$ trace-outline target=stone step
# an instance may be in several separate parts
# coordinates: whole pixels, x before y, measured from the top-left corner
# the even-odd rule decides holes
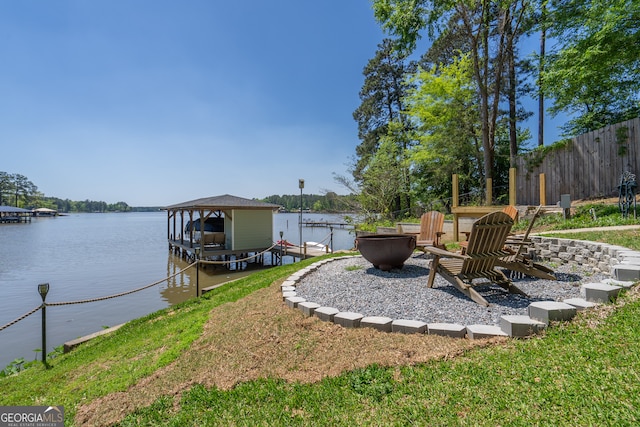
[[[321,306],[323,307],[316,308],[314,311],[314,315],[319,318],[319,319],[324,321],[333,322],[334,318],[334,317],[339,311],[338,309],[331,307]]]
[[[640,251],[628,250],[622,250],[617,252],[616,256],[623,259],[628,258],[634,258],[632,257],[640,258]]]
[[[576,313],[576,308],[573,306],[565,303],[553,301],[539,301],[530,304],[528,308],[529,317],[533,319],[547,324],[551,321],[567,321],[572,319]]]
[[[88,335],[74,339],[75,340],[68,341],[63,344],[63,353],[68,353],[76,347],[99,336],[101,336],[115,331],[125,325],[123,323]]]
[[[364,317],[362,314],[353,312],[340,312],[334,315],[333,323],[349,328],[356,328],[360,326],[361,319]]]
[[[622,288],[619,286],[610,285],[605,283],[588,283],[581,286],[581,292],[584,296],[587,301],[591,302],[604,303],[608,303],[613,301],[617,298],[618,294]]]
[[[501,330],[509,336],[514,337],[523,337],[535,334],[546,328],[546,323],[536,320],[524,315],[506,315],[501,317],[499,325]]]
[[[304,276],[299,272],[297,272],[287,277],[286,281],[291,281],[296,282],[302,278]]]
[[[320,304],[315,303],[313,302],[306,301],[298,303],[298,308],[302,311],[305,316],[309,317],[313,315],[316,309],[320,307]]]
[[[363,317],[360,321],[360,327],[370,327],[383,332],[392,332],[392,325],[393,319],[388,317],[380,316],[369,316]]]
[[[567,304],[571,305],[576,308],[577,312],[585,309],[592,308],[598,305],[597,303],[588,301],[582,298],[568,298],[570,299],[565,299],[563,302]]]
[[[640,265],[626,264],[617,264],[612,267],[611,272],[612,276],[616,279],[622,281],[636,281],[640,280]]]
[[[483,325],[469,325],[466,327],[467,335],[468,339],[476,339],[489,338],[498,336],[502,336],[506,337],[508,336],[501,328],[497,326]]]
[[[306,300],[305,298],[294,296],[290,296],[285,298],[285,302],[288,307],[293,308],[297,308],[297,305],[302,302],[305,302]]]
[[[421,321],[402,319],[397,319],[392,322],[392,332],[407,333],[405,334],[414,333],[425,333],[427,329],[427,323]]]
[[[283,301],[286,301],[287,298],[295,297],[297,296],[297,292],[295,291],[283,291],[282,293]]]
[[[632,287],[634,283],[633,281],[622,281],[614,279],[609,278],[602,280],[602,284],[603,283],[615,286],[619,286],[623,288],[628,289]]]
[[[439,335],[452,337],[457,338],[464,338],[466,335],[466,327],[462,325],[458,324],[446,323],[429,323],[427,326],[427,333],[433,335]]]

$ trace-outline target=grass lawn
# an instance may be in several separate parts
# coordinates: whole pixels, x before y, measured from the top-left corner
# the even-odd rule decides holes
[[[243,383],[227,391],[195,385],[180,398],[178,411],[172,396],[166,396],[128,416],[120,425],[266,425],[427,425],[431,426],[464,425],[540,425],[557,426],[598,425],[639,425],[640,417],[640,326],[637,321],[640,311],[637,295],[628,295],[621,306],[603,320],[592,314],[565,325],[554,325],[543,338],[511,341],[507,344],[472,351],[452,360],[437,360],[417,366],[387,368],[376,365],[354,370],[313,384],[288,383],[272,378]]]
[[[109,336],[101,337],[51,361],[50,370],[36,364],[16,375],[0,377],[0,405],[65,405],[66,425],[307,425],[567,425],[640,425],[640,299],[635,289],[623,295],[616,304],[583,313],[570,323],[553,325],[544,335],[518,340],[497,339],[474,343],[464,340],[383,333],[345,328],[303,317],[274,298],[283,279],[312,260],[265,270],[213,291],[205,297],[157,312],[132,322]],[[636,230],[612,233],[569,234],[568,238],[601,241],[640,250]]]

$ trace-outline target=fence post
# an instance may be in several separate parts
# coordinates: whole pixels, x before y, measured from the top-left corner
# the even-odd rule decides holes
[[[458,231],[459,227],[458,218],[458,214],[455,209],[458,207],[459,201],[459,179],[458,174],[452,174],[452,211],[454,216],[453,225],[454,241],[458,241]]]
[[[517,201],[516,198],[516,168],[510,168],[509,171],[509,205],[515,206]]]
[[[546,178],[545,173],[540,173],[539,178],[540,201],[540,205],[545,206],[546,206]]]
[[[46,304],[45,300],[49,289],[49,283],[43,283],[38,285],[38,291],[42,299],[42,324],[41,328],[42,342],[42,361],[44,365],[48,368],[47,360],[46,359],[47,355],[46,348]]]

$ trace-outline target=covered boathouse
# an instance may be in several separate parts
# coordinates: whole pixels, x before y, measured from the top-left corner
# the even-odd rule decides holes
[[[2,205],[4,206],[0,206],[0,223],[12,223],[31,222],[32,212],[31,210],[10,206],[6,206]]]
[[[249,254],[258,254],[267,250],[273,246],[273,215],[281,206],[225,194],[219,196],[207,197],[175,204],[164,208],[167,212],[167,236],[170,249],[188,259],[217,259],[221,257],[227,259],[243,257]]]

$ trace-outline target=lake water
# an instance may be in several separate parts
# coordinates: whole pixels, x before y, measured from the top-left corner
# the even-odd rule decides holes
[[[154,283],[181,271],[189,264],[169,252],[167,240],[167,212],[145,213],[75,214],[53,218],[34,218],[30,224],[0,224],[0,328],[41,305],[41,298],[37,291],[38,283],[50,283],[50,289],[46,299],[47,303],[84,300],[126,292]],[[98,302],[47,307],[47,351],[69,340],[101,330],[105,326],[114,326],[196,296],[196,270],[192,268],[171,279],[145,290],[125,296]],[[41,312],[37,312],[0,332],[0,370],[19,356],[31,360],[41,357],[33,350],[41,348]],[[279,232],[283,232],[284,239],[297,244],[299,240],[299,214],[274,214],[274,242],[280,239]],[[202,288],[248,274],[247,271],[230,271],[220,267],[200,270],[198,287]],[[333,250],[352,249],[355,237],[348,228],[334,227]],[[329,244],[329,229],[321,227],[303,227],[303,241],[314,241]],[[303,221],[343,222],[343,215],[303,214]],[[264,262],[271,262],[271,256],[266,254]],[[285,262],[292,262],[292,257],[285,257]]]

